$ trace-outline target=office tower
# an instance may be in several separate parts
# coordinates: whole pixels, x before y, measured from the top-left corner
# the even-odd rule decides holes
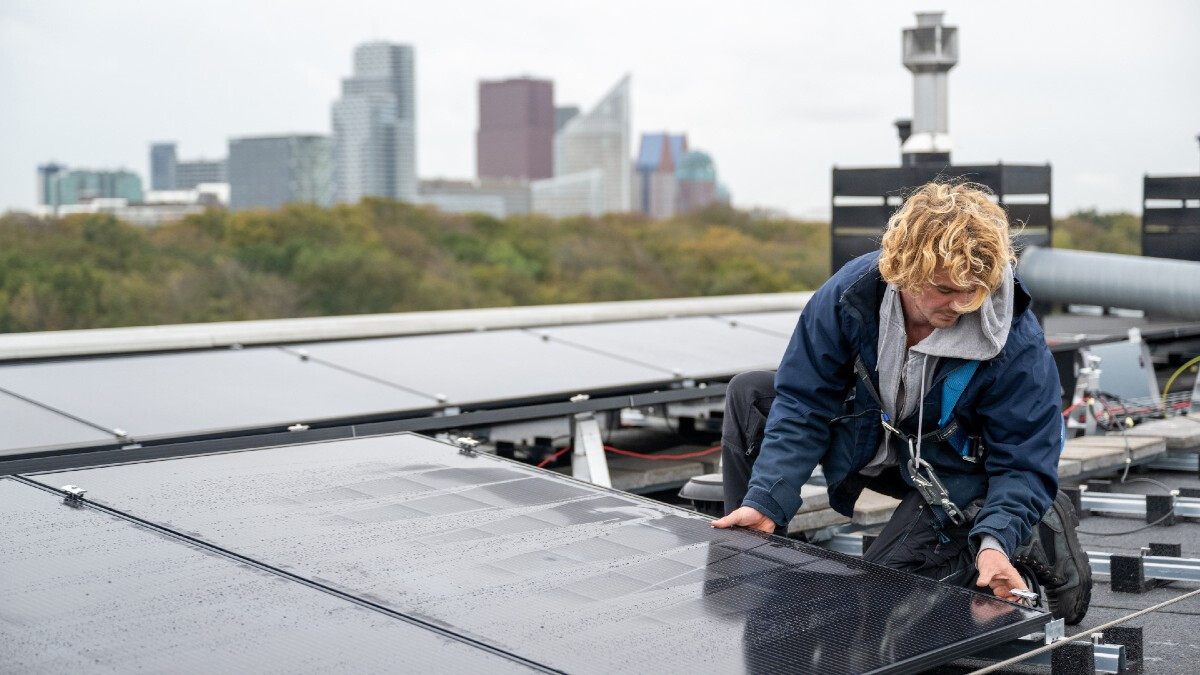
[[[414,72],[414,52],[411,46],[377,42],[359,45],[354,51],[354,75],[342,80],[342,96],[334,104],[332,110],[333,142],[333,172],[337,201],[354,203],[366,196],[378,196],[415,202],[417,195]]]
[[[200,184],[223,183],[228,182],[226,160],[190,160],[188,161],[178,161],[175,166],[175,177],[174,190],[193,190]]]
[[[636,174],[634,186],[634,209],[654,218],[667,218],[677,214],[678,188],[676,169],[688,148],[686,135],[680,134],[656,133],[643,134],[635,166]]]
[[[54,163],[49,163],[37,166],[38,180],[37,186],[38,196],[38,204],[52,206],[59,203],[56,190],[55,178],[67,170],[67,166]]]
[[[678,186],[677,213],[686,213],[716,202],[727,202],[728,198],[718,183],[715,165],[709,155],[701,151],[694,151],[683,154],[675,171]]]
[[[629,157],[630,135],[630,116],[629,75],[619,81],[595,107],[566,121],[555,137],[555,177],[531,185],[534,211],[557,216],[629,211],[632,204],[632,164]],[[603,198],[598,205],[591,197],[598,184]],[[577,211],[563,211],[575,207],[582,209]]]
[[[578,106],[564,106],[555,108],[555,129],[556,133],[561,130],[564,125],[579,114],[580,110]]]
[[[501,179],[534,180],[553,177],[553,147],[555,131],[555,110],[553,102],[553,83],[547,80],[521,78],[501,81],[482,81],[479,85],[479,128],[477,134],[477,176],[481,179]]]
[[[129,202],[141,202],[143,197],[142,183],[140,177],[133,173],[125,170],[75,170],[67,171],[63,170],[54,174],[49,180],[47,205],[56,207],[66,205],[84,204],[99,199],[123,199]]]
[[[309,202],[324,205],[333,203],[333,192],[329,138],[321,135],[286,135],[268,137],[234,138],[229,141],[228,170],[231,209],[266,208],[274,209],[290,202]]]
[[[176,189],[176,167],[177,163],[176,144],[172,142],[152,143],[150,150],[150,172],[151,190],[159,191]]]
[[[536,181],[530,183],[532,207],[533,211],[549,216],[558,218],[581,215],[600,216],[605,212],[606,187],[606,178],[604,169],[596,168],[544,180]]]

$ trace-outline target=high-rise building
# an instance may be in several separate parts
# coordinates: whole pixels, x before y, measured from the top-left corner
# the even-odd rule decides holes
[[[157,191],[176,190],[176,167],[177,163],[176,146],[174,142],[152,143],[150,150],[150,175],[151,189]]]
[[[655,133],[642,135],[639,152],[635,164],[636,175],[634,185],[634,209],[655,218],[669,218],[678,212],[678,183],[675,170],[688,149],[687,137],[682,134]]]
[[[537,181],[530,184],[533,211],[556,218],[583,215],[600,216],[606,211],[606,177],[604,169],[594,168],[548,179]]]
[[[268,137],[234,138],[229,141],[228,169],[231,209],[264,208],[278,208],[288,202],[309,202],[329,206],[333,201],[333,192],[329,137],[320,135],[285,135]]]
[[[87,170],[60,170],[49,177],[45,196],[47,205],[54,207],[87,203],[99,199],[123,199],[129,202],[142,202],[143,194],[141,178],[134,173],[124,170],[105,170],[101,171]]]
[[[378,196],[415,202],[418,192],[416,165],[414,50],[408,45],[374,42],[358,46],[354,53],[354,75],[342,80],[342,96],[332,106],[333,141],[333,170],[336,200],[340,202],[356,202],[365,196]]]
[[[438,179],[420,181],[419,203],[434,206],[445,213],[484,213],[497,218],[504,218],[511,215],[528,214],[531,206],[530,185],[528,181],[518,180],[499,180],[465,181]]]
[[[505,179],[534,180],[553,177],[553,147],[555,131],[555,110],[553,100],[553,82],[546,80],[521,78],[501,81],[482,81],[479,85],[479,128],[477,134],[477,176],[481,179]]]
[[[53,206],[59,203],[56,191],[55,178],[61,174],[67,171],[67,167],[53,162],[37,166],[38,180],[37,186],[38,194],[38,204]]]
[[[629,211],[631,207],[632,171],[629,157],[630,143],[630,79],[627,74],[595,107],[568,120],[555,136],[555,180],[577,173],[597,169],[601,170],[604,194],[603,211],[614,212]],[[538,211],[538,190],[534,189],[534,208]]]
[[[564,125],[579,114],[580,110],[578,106],[563,106],[555,108],[555,132],[560,131]]]
[[[678,186],[677,213],[684,213],[698,209],[713,203],[729,201],[728,192],[718,183],[715,165],[708,154],[698,150],[685,153],[680,159],[676,171],[676,177]]]
[[[175,165],[175,180],[173,189],[182,190],[194,190],[201,184],[224,183],[228,181],[226,160],[202,160],[177,161]]]

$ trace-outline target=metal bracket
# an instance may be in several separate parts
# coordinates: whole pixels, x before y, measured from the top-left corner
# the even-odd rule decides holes
[[[1065,619],[1055,619],[1050,621],[1045,625],[1044,634],[1044,640],[1045,644],[1050,644],[1065,639]]]
[[[459,453],[468,456],[474,456],[477,454],[475,449],[480,443],[480,441],[474,438],[466,436],[455,438],[455,442],[459,447]]]
[[[574,430],[573,434],[572,473],[573,477],[604,487],[612,487],[608,466],[599,425],[592,412],[575,414],[573,421]]]
[[[84,500],[84,494],[88,491],[75,485],[65,485],[60,488],[65,494],[64,502],[73,506],[79,506]]]

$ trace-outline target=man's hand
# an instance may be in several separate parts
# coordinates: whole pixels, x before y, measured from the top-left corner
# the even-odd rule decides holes
[[[1019,602],[1022,600],[1011,592],[1015,589],[1028,590],[1020,575],[1003,553],[994,549],[984,549],[979,553],[976,563],[979,574],[976,584],[979,587],[989,586],[996,597],[1013,602]]]
[[[742,506],[723,518],[714,521],[710,524],[716,528],[726,528],[734,526],[742,526],[772,534],[776,528],[775,522],[752,507]]]

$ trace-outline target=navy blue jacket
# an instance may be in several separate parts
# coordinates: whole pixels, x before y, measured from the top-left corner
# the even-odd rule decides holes
[[[886,286],[879,273],[877,251],[849,262],[819,289],[805,307],[775,377],[777,396],[769,415],[764,438],[744,502],[783,526],[800,507],[800,488],[820,462],[827,482],[831,508],[850,517],[856,500],[870,479],[858,473],[876,454],[882,433],[877,401],[853,372],[855,359],[861,354],[875,389],[880,306]],[[1015,279],[1011,330],[1000,354],[980,366],[954,408],[954,417],[969,434],[982,437],[986,452],[980,462],[968,462],[949,443],[923,442],[921,456],[932,465],[960,509],[982,497],[983,504],[969,536],[975,546],[982,534],[992,534],[1011,558],[1045,512],[1057,491],[1057,465],[1063,442],[1060,384],[1056,368],[1037,319],[1030,309],[1031,297]],[[942,379],[964,361],[942,358],[923,402],[926,431],[935,428],[941,412]],[[909,434],[917,433],[916,413],[894,425]],[[901,461],[901,477],[912,486],[905,462]],[[932,510],[944,525],[948,519],[940,508]]]

